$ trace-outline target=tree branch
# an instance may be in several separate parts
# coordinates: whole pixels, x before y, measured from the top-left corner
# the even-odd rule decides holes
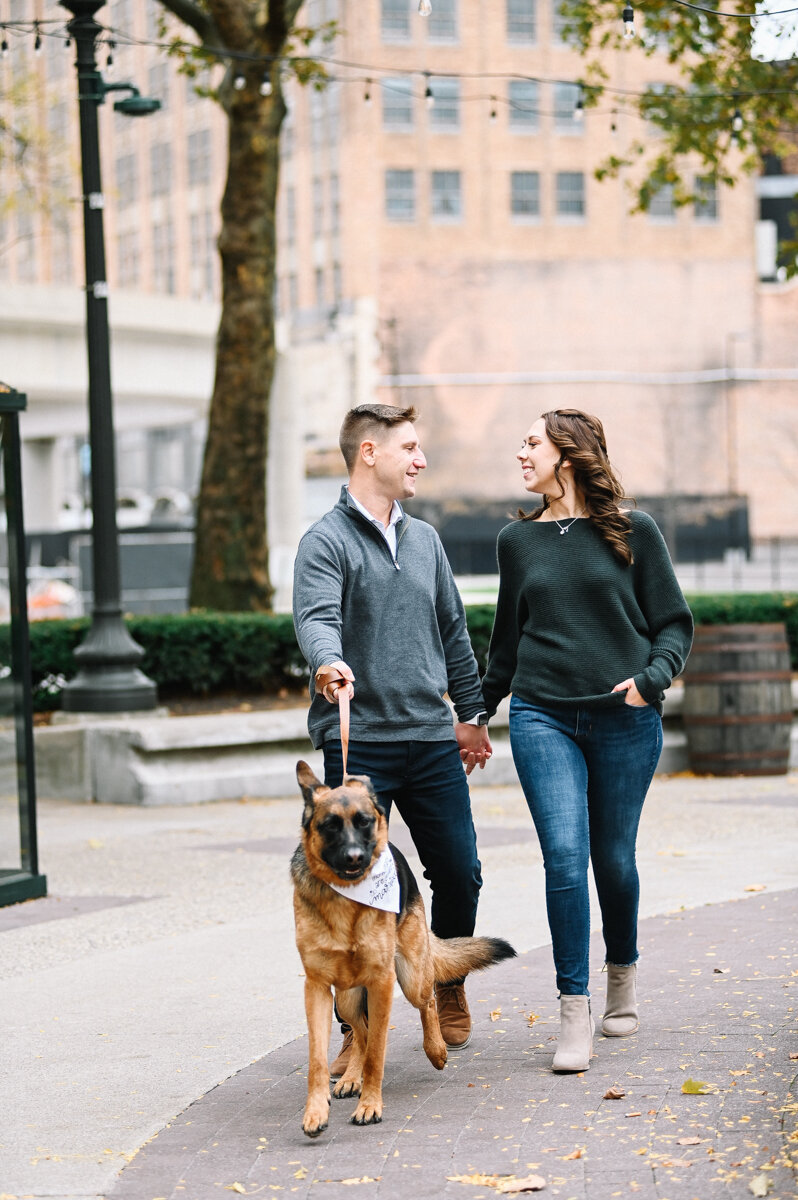
[[[160,5],[195,31],[204,45],[212,45],[217,39],[217,31],[213,19],[192,0],[159,0]]]

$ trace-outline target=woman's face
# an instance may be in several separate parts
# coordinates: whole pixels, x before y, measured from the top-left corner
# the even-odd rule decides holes
[[[560,450],[549,440],[543,418],[539,418],[530,428],[516,457],[520,462],[526,491],[559,498],[562,488],[554,475],[554,468],[560,461]]]

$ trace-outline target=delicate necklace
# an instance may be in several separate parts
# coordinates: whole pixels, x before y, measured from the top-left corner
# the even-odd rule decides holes
[[[557,519],[552,516],[552,518],[559,529],[560,535],[566,534],[574,523],[585,513],[585,506],[566,524],[562,524]]]

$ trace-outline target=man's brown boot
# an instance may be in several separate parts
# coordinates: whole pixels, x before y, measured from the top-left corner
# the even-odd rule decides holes
[[[463,1049],[468,1045],[471,1039],[471,1016],[466,999],[464,984],[436,984],[435,990],[436,1004],[442,1037],[448,1049],[452,1051]]]
[[[331,1079],[336,1079],[341,1077],[345,1072],[348,1065],[352,1050],[353,1044],[353,1032],[351,1027],[347,1026],[344,1032],[343,1042],[338,1055],[330,1066],[329,1071]]]

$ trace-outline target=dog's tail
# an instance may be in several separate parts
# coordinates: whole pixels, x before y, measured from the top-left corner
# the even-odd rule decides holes
[[[436,983],[445,983],[462,978],[472,972],[486,968],[505,959],[515,957],[518,952],[504,939],[484,936],[441,939],[430,932],[429,937]]]

